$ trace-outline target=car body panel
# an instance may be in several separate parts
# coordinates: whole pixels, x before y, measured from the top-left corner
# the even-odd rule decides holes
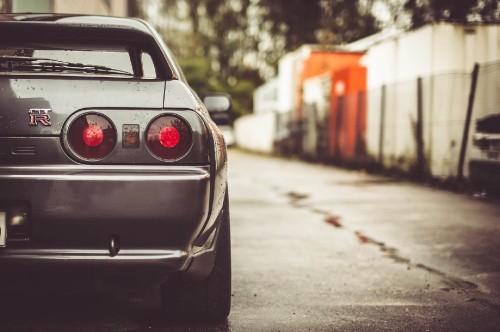
[[[108,236],[115,234],[120,236],[122,248],[142,249],[163,248],[177,248],[188,252],[194,236],[200,231],[202,223],[206,220],[209,201],[210,178],[207,168],[171,168],[167,170],[143,167],[111,167],[91,168],[74,167],[62,169],[40,167],[34,168],[12,168],[0,169],[0,181],[2,185],[0,192],[0,201],[6,202],[8,214],[9,207],[17,204],[9,202],[26,202],[30,204],[31,247],[68,249],[75,248],[108,249]]]
[[[2,100],[2,107],[0,117],[0,132],[2,136],[13,135],[30,135],[59,136],[65,123],[70,115],[81,109],[94,108],[151,108],[162,109],[165,83],[161,81],[137,81],[98,79],[53,77],[49,78],[39,77],[26,77],[22,78],[0,78],[0,100]],[[29,125],[29,109],[50,109],[51,126],[46,126],[39,124],[35,126]]]

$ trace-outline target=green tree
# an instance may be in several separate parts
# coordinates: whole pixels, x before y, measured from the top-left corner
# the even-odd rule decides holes
[[[233,98],[233,109],[235,117],[252,111],[253,90],[263,82],[258,73],[258,69],[245,64],[245,55],[254,50],[253,44],[246,32],[248,27],[250,0],[164,0],[164,14],[174,20],[189,22],[190,32],[183,31],[180,39],[180,31],[164,33],[166,40],[176,44],[173,48],[175,53],[179,54],[180,63],[191,86],[201,95],[213,91],[221,91],[230,93]]]
[[[416,28],[426,24],[438,21],[444,21],[455,22],[463,24],[479,22],[490,23],[500,23],[500,2],[497,0],[405,0],[404,8],[410,16],[412,28]]]
[[[265,60],[272,65],[286,52],[294,50],[303,44],[338,44],[350,42],[372,34],[379,30],[376,18],[372,15],[371,10],[373,4],[372,0],[275,0],[259,0],[258,5],[260,9],[261,28],[262,32],[259,36],[260,50],[264,52]],[[269,47],[268,39],[272,40],[271,47]]]
[[[264,23],[260,26],[274,38],[283,38],[285,42],[285,51],[293,50],[304,44],[311,44],[317,42],[316,33],[321,25],[322,15],[322,0],[310,0],[306,1],[300,0],[260,0],[258,4],[260,8],[263,22]]]
[[[322,0],[321,4],[323,12],[321,30],[323,32],[331,35],[330,39],[326,39],[326,42],[335,44],[348,43],[370,35],[379,31],[379,26],[376,19],[371,12],[373,3],[372,1],[349,0]]]

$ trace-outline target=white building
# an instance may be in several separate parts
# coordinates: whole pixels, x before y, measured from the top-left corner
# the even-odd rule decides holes
[[[448,23],[438,23],[428,25],[414,31],[405,32],[388,38],[373,45],[368,48],[365,62],[368,68],[367,84],[369,88],[413,79],[417,77],[426,77],[437,74],[453,72],[470,72],[475,62],[483,63],[500,60],[500,25],[465,26]]]
[[[368,151],[374,159],[380,159],[381,153],[384,166],[408,170],[414,165],[416,148],[415,129],[417,118],[417,78],[422,78],[423,128],[425,158],[428,169],[433,176],[444,177],[456,176],[457,168],[470,88],[470,75],[475,63],[484,64],[500,60],[500,25],[465,26],[446,23],[437,23],[416,30],[388,36],[380,41],[371,37],[374,42],[368,47],[364,61],[368,70],[367,78],[368,92],[367,145]],[[500,93],[497,80],[496,89],[489,88],[490,99],[498,100]],[[472,129],[475,119],[487,112],[484,108],[476,107],[473,114]],[[481,105],[481,100],[477,100],[477,105]],[[382,112],[382,104],[386,108]],[[354,43],[360,45],[362,41]],[[382,92],[385,91],[385,99]]]
[[[253,99],[253,110],[254,114],[270,112],[277,112],[279,108],[278,91],[279,86],[277,78],[273,78],[257,88],[254,92]]]

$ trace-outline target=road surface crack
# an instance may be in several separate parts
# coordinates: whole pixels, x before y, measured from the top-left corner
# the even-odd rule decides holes
[[[359,231],[355,231],[346,227],[340,222],[341,217],[333,214],[329,211],[312,206],[303,202],[305,199],[309,198],[309,194],[298,193],[293,191],[289,191],[284,195],[289,199],[289,203],[292,207],[300,209],[303,208],[309,209],[312,213],[323,215],[325,222],[339,229],[341,228],[349,232],[353,233],[360,243],[377,246],[384,256],[392,260],[397,263],[406,265],[408,270],[413,269],[419,269],[436,276],[440,277],[442,281],[447,287],[440,288],[443,291],[453,291],[464,294],[469,298],[465,301],[472,302],[476,302],[500,314],[500,305],[491,300],[487,299],[487,294],[481,291],[478,285],[472,282],[459,278],[451,276],[442,271],[427,265],[420,263],[413,263],[410,258],[405,257],[401,255],[398,249],[387,245],[383,242],[370,237]],[[279,188],[273,188],[276,192]]]
[[[459,278],[451,276],[442,271],[421,263],[414,263],[408,258],[402,256],[396,248],[388,246],[383,242],[374,239],[358,231],[353,232],[360,242],[377,246],[381,252],[383,252],[385,257],[391,259],[397,263],[405,264],[408,269],[421,269],[433,275],[439,276],[443,282],[448,287],[440,288],[444,291],[455,291],[470,296],[466,301],[471,302],[476,302],[493,310],[500,314],[500,305],[486,298],[484,293],[480,290],[478,285],[472,282]]]

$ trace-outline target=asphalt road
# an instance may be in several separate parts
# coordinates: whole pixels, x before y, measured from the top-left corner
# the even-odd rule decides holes
[[[500,205],[498,200],[485,200],[401,181],[318,165],[254,155],[232,150],[229,155],[233,262],[233,306],[228,322],[215,326],[191,324],[173,325],[161,319],[159,308],[159,296],[156,288],[138,288],[108,287],[66,278],[55,283],[50,280],[39,280],[30,276],[0,286],[0,331],[331,331],[500,331]]]

